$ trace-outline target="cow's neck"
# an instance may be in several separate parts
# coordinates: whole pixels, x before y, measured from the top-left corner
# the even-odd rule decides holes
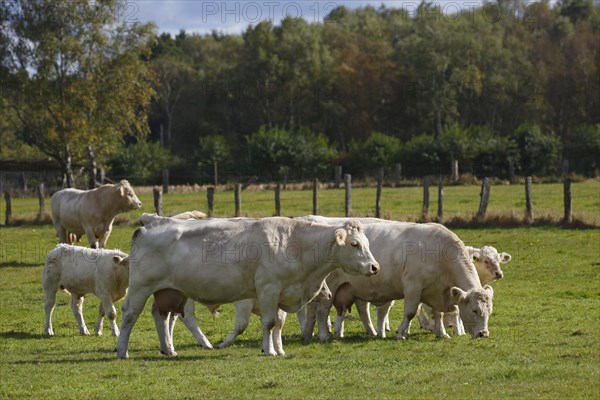
[[[295,228],[296,236],[295,234],[294,242],[298,243],[302,249],[302,265],[306,270],[307,273],[313,276],[321,275],[326,276],[338,266],[339,262],[335,253],[337,247],[335,232],[338,227],[333,227],[323,226],[318,228],[314,226],[301,224]]]
[[[466,291],[475,288],[481,288],[481,284],[475,268],[472,263],[469,262],[469,258],[466,252],[459,254],[457,261],[449,263],[449,272],[454,285]]]
[[[102,199],[96,203],[97,210],[103,215],[113,218],[121,212],[128,211],[125,209],[120,209],[116,203],[110,196],[105,196],[101,195],[96,197]],[[89,192],[96,192],[101,193],[103,192],[108,195],[110,191],[114,191],[115,186],[109,185],[104,185],[100,187],[95,189]]]

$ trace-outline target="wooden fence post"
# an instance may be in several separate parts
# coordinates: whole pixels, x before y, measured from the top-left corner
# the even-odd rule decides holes
[[[352,214],[352,195],[351,180],[351,176],[350,174],[346,174],[344,175],[345,187],[345,216],[349,218]]]
[[[281,214],[281,200],[280,198],[281,186],[279,182],[276,184],[275,191],[275,216],[280,216]]]
[[[428,219],[429,209],[429,181],[427,177],[426,176],[423,180],[423,204],[421,220],[426,220]]]
[[[89,144],[87,148],[88,160],[88,173],[89,177],[88,182],[88,189],[92,189],[96,188],[96,183],[97,165],[95,156],[92,148]]]
[[[398,164],[395,164],[396,185],[396,186],[400,186],[401,185],[402,173],[402,166],[400,163],[396,163]]]
[[[39,214],[40,216],[45,213],[45,208],[44,189],[44,183],[40,183],[37,189],[38,198],[39,202]]]
[[[313,215],[318,215],[318,184],[319,182],[318,178],[314,178],[313,181]]]
[[[168,190],[169,184],[169,170],[167,169],[163,169],[162,172],[162,187],[163,185],[162,192],[166,194],[167,194],[169,189]]]
[[[208,208],[207,212],[209,217],[212,217],[214,208],[214,197],[215,187],[208,187],[207,190],[207,196]]]
[[[476,215],[477,220],[481,221],[485,219],[490,195],[490,179],[486,176],[482,181],[482,186],[480,196],[481,196],[479,209]]]
[[[437,214],[439,223],[443,223],[444,217],[443,206],[444,198],[443,183],[440,181],[438,184],[438,209]]]
[[[533,223],[534,218],[533,215],[532,192],[532,178],[531,176],[527,176],[525,182],[526,205],[526,218],[525,223],[529,224]]]
[[[4,196],[6,204],[5,224],[7,227],[10,223],[12,218],[12,216],[11,197],[9,191],[4,191]]]
[[[569,224],[573,222],[572,207],[571,186],[571,182],[569,170],[569,164],[566,160],[563,165],[564,181],[563,192],[564,190],[564,217],[563,221],[565,224]]]
[[[455,183],[456,182],[459,180],[459,164],[458,160],[453,160],[452,163],[451,168],[452,166],[452,179]]]
[[[236,183],[234,191],[235,211],[235,217],[240,217],[241,215],[241,196],[242,184],[240,183]]]
[[[162,215],[162,190],[159,188],[153,188],[154,207],[157,215]]]
[[[334,174],[335,188],[339,188],[340,186],[341,181],[342,177],[342,167],[340,166],[334,166]]]
[[[375,213],[376,218],[381,218],[381,196],[382,188],[383,174],[383,170],[381,170],[377,180],[376,202],[376,206]]]

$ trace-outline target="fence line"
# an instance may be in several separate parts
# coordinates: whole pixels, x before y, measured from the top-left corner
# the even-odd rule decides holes
[[[474,220],[481,222],[486,221],[487,209],[490,199],[491,186],[490,179],[486,177],[482,180],[481,187],[479,208],[474,215]],[[564,214],[562,224],[573,224],[571,184],[571,180],[567,170],[563,180]],[[533,184],[532,177],[528,176],[525,180],[525,201],[526,205],[524,223],[532,225],[535,221],[533,207]],[[428,221],[432,218],[429,212],[431,177],[423,177],[423,204],[420,221]],[[352,178],[350,174],[344,174],[345,194],[345,214],[348,218],[353,215],[352,202]],[[377,180],[374,213],[377,218],[382,218],[382,202],[383,172],[380,173]],[[445,218],[444,211],[444,184],[440,179],[437,185],[438,195],[437,222],[443,223]],[[4,197],[6,204],[5,224],[9,225],[20,220],[13,217],[11,195],[10,191],[4,191]],[[153,188],[154,208],[157,215],[163,215],[162,191],[160,187]],[[319,186],[319,180],[315,177],[312,182],[312,208],[313,214],[318,214],[319,210],[318,196]],[[242,183],[237,183],[234,192],[235,216],[238,217],[242,215],[241,197]],[[43,182],[37,188],[39,207],[38,217],[45,215],[45,190]],[[281,185],[278,181],[274,189],[274,199],[275,211],[274,215],[281,216]],[[214,198],[216,187],[207,187],[208,216],[214,216]]]

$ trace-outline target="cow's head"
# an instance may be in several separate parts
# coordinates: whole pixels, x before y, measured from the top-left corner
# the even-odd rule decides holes
[[[354,275],[363,275],[370,276],[376,274],[379,270],[379,264],[374,258],[369,248],[369,242],[364,233],[362,226],[358,220],[348,220],[345,224],[343,228],[340,228],[335,231],[337,250],[337,257],[344,271],[349,274]]]
[[[482,286],[496,280],[503,278],[503,272],[500,266],[501,262],[503,264],[509,262],[511,258],[510,254],[504,252],[499,254],[496,248],[489,246],[483,246],[482,248],[472,254],[472,258],[478,273]]]
[[[126,210],[132,210],[138,209],[142,206],[141,202],[135,194],[133,189],[127,180],[122,180],[114,187],[120,197],[121,201],[122,208]]]
[[[480,337],[489,337],[488,326],[488,321],[493,309],[493,290],[491,286],[487,285],[480,289],[475,288],[467,291],[466,292],[457,287],[452,287],[450,291],[453,301],[458,305],[460,316],[464,325],[466,332],[470,333],[473,339]]]

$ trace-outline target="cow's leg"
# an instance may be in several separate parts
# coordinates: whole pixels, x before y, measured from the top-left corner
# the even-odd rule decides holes
[[[213,346],[200,329],[198,325],[197,320],[195,313],[195,305],[193,299],[188,299],[184,306],[184,313],[182,319],[183,323],[187,328],[193,335],[200,346],[205,349],[213,349]]]
[[[299,321],[301,326],[302,332],[302,337],[301,339],[303,343],[307,344],[311,342],[315,325],[317,320],[317,309],[319,306],[319,302],[312,302],[307,304],[297,313]],[[301,319],[300,314],[304,315]]]
[[[112,300],[109,295],[101,299],[102,306],[110,323],[112,336],[117,337],[119,336],[119,329],[116,320],[116,309]]]
[[[272,331],[277,321],[277,314],[279,309],[277,305],[278,300],[280,297],[280,289],[272,284],[271,286],[263,287],[263,289],[258,295],[259,308],[261,312],[261,322],[263,327],[262,348],[264,355],[269,356],[276,356],[277,354],[274,348],[272,338]]]
[[[272,331],[272,339],[276,353],[281,356],[285,354],[282,343],[282,329],[286,319],[287,313],[280,309],[277,315],[277,321]]]
[[[330,313],[331,303],[332,302],[326,301],[319,302],[317,307],[316,314],[318,329],[318,336],[321,341],[325,341],[329,340],[330,336],[330,329],[331,325],[329,317]]]
[[[305,325],[307,320],[308,308],[310,304],[314,304],[310,301],[309,303],[302,307],[296,314],[301,330],[301,334],[303,334]],[[301,337],[302,341],[304,340]]]
[[[235,341],[236,337],[244,332],[247,327],[254,307],[254,303],[255,299],[244,299],[246,300],[241,300],[234,303],[235,309],[235,321],[234,328],[231,332],[229,336],[224,339],[218,346],[220,348],[225,348],[231,345]],[[263,350],[265,345],[263,336]]]
[[[146,291],[142,292],[138,289],[129,287],[129,294],[126,298],[122,308],[123,315],[120,333],[116,348],[118,358],[124,359],[128,358],[128,344],[132,329],[143,309],[147,300],[153,292],[151,291]],[[135,292],[135,296],[131,294]]]
[[[434,333],[435,333],[437,338],[444,339],[449,339],[450,337],[446,332],[443,321],[443,313],[440,312],[436,310],[433,310],[434,329]]]
[[[360,300],[355,300],[355,303],[357,311],[365,329],[366,333],[369,335],[375,336],[376,334],[375,329],[374,329],[370,315],[370,306],[369,302],[365,302]]]
[[[381,305],[376,308],[377,314],[377,335],[382,338],[386,338],[386,322],[389,327],[389,311],[394,304],[393,300],[392,302],[388,302]]]
[[[344,306],[343,308],[337,309],[337,313],[334,330],[334,336],[336,337],[343,338],[344,336],[344,324],[345,314],[347,310]]]
[[[66,229],[58,222],[57,221],[54,225],[55,229],[57,233],[59,243],[68,243],[68,235]]]
[[[152,305],[151,311],[155,324],[159,340],[160,346],[160,352],[166,356],[176,356],[177,354],[174,349],[172,341],[170,337],[169,328],[170,312],[161,312],[158,308],[154,302]]]
[[[58,289],[58,286],[54,284],[56,282],[50,282],[45,279],[43,285],[44,297],[45,323],[44,331],[46,335],[52,336],[54,335],[52,323],[52,316],[56,300],[56,293]]]
[[[458,308],[454,305],[455,309],[453,311],[447,312],[443,314],[443,320],[445,329],[446,328],[452,327],[456,335],[464,335],[465,333],[463,324],[459,314]]]
[[[104,248],[109,237],[112,231],[112,226],[113,222],[111,220],[111,222],[108,227],[108,228],[100,238],[98,244],[99,244],[99,248]]]
[[[421,329],[426,330],[431,330],[430,322],[423,307],[423,304],[419,304],[417,312],[417,315]]]
[[[398,330],[397,335],[397,339],[403,340],[407,339],[408,334],[410,329],[410,325],[412,320],[415,316],[420,303],[421,293],[421,288],[416,287],[412,287],[405,290],[404,311],[404,318]]]
[[[72,294],[71,308],[74,315],[75,319],[78,324],[80,333],[82,335],[90,335],[90,334],[84,320],[82,308],[83,308],[84,297],[76,295],[77,294]]]
[[[84,228],[85,234],[90,245],[90,247],[95,249],[99,247],[97,238],[96,237],[92,227],[90,226],[84,226]]]
[[[99,308],[98,319],[95,328],[95,332],[97,336],[101,336],[103,333],[103,320],[105,315],[105,311],[102,303],[100,303]]]

